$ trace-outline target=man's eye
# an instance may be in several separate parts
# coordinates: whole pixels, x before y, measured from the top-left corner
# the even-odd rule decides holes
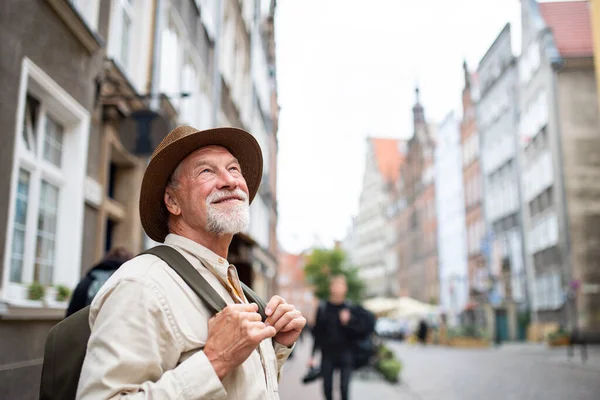
[[[209,169],[207,168],[204,169],[200,171],[202,172],[200,172],[201,174],[213,172]]]
[[[229,171],[233,171],[240,172],[240,171],[239,167],[235,166],[233,166],[229,168]]]

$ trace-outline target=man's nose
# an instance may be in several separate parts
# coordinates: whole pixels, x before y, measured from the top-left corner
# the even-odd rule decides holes
[[[237,188],[238,184],[237,180],[235,178],[228,170],[224,170],[220,175],[219,173],[219,180],[218,184],[219,189],[227,188],[232,189],[233,189]]]

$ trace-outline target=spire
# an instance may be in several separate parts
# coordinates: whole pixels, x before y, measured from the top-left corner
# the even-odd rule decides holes
[[[424,113],[424,109],[423,107],[420,103],[420,90],[418,86],[415,88],[416,100],[415,104],[413,107],[413,121],[416,128],[416,124],[425,122]]]
[[[465,88],[470,88],[471,79],[467,63],[465,58],[463,61],[463,70],[464,74]]]

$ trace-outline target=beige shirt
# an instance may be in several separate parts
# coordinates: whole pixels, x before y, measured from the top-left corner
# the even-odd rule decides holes
[[[292,350],[269,339],[263,341],[244,363],[227,375],[222,383],[202,350],[207,339],[207,321],[212,315],[197,296],[178,275],[162,260],[152,255],[141,255],[122,265],[108,280],[93,300],[90,311],[91,333],[78,387],[77,399],[197,399],[234,399],[239,400],[278,399],[278,373]],[[235,302],[216,276],[200,263],[199,258],[205,260],[226,283],[228,262],[199,244],[181,236],[169,234],[164,242],[183,254],[229,305]]]

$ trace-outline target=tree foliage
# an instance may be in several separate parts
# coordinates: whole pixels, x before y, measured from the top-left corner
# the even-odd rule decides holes
[[[336,249],[315,249],[309,257],[305,269],[305,276],[309,283],[315,286],[315,296],[325,301],[329,296],[329,281],[332,276],[343,274],[346,278],[348,289],[348,299],[357,303],[361,301],[364,289],[364,285],[358,276],[358,269],[352,267],[346,266],[346,253],[337,247]]]

